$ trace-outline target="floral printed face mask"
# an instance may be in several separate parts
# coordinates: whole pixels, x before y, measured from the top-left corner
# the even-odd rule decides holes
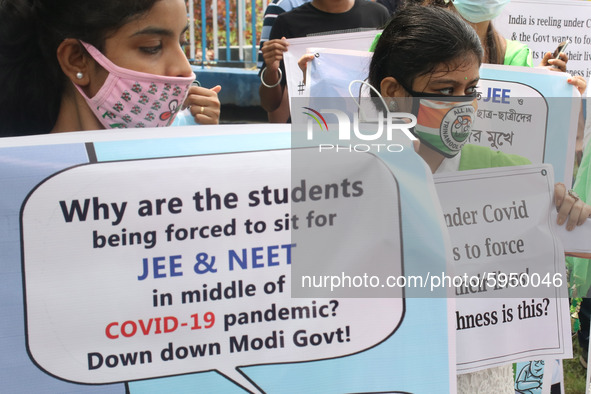
[[[187,95],[189,87],[195,78],[194,74],[189,77],[174,77],[157,75],[130,70],[115,65],[97,49],[88,43],[81,42],[89,53],[109,74],[104,84],[93,98],[89,98],[79,86],[74,84],[105,129],[123,128],[165,127],[171,124],[182,105]]]

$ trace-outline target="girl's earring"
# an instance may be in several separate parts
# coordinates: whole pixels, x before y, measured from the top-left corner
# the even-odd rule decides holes
[[[81,79],[82,79],[84,75],[83,74],[82,72],[77,72],[76,74],[76,78],[80,80]]]
[[[390,111],[391,112],[397,112],[398,110],[398,105],[396,101],[394,100],[390,100],[388,104],[388,108]]]

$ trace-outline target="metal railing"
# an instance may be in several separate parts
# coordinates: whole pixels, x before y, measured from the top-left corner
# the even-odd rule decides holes
[[[253,67],[256,63],[263,13],[268,0],[205,0],[201,1],[191,0],[188,3],[189,31],[189,41],[190,45],[188,55],[191,62],[198,65],[222,65],[238,67]]]

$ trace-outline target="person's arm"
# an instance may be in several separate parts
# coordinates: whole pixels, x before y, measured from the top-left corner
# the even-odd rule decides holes
[[[275,110],[271,112],[268,112],[268,121],[271,123],[287,123],[289,119],[290,115],[289,101],[288,97],[288,93],[287,89],[284,89],[283,94],[283,98],[279,107]]]
[[[280,14],[276,19],[270,33],[269,40],[263,44],[261,49],[263,60],[263,66],[259,74],[261,81],[259,89],[259,95],[262,108],[269,113],[276,111],[281,105],[285,94],[286,78],[283,63],[283,55],[288,49],[288,43],[285,37],[290,37],[290,33],[288,27],[284,21],[284,14]]]
[[[273,2],[268,4],[264,12],[263,20],[259,44],[259,48],[257,60],[257,68],[260,69],[264,66],[264,62],[262,54],[262,47],[270,38],[271,31],[275,21],[276,21],[278,15],[286,12],[283,8],[277,5],[278,0],[274,0]]]
[[[287,51],[288,45],[287,40],[284,38],[270,40],[264,43],[262,50],[264,65],[260,73],[261,83],[259,90],[261,105],[267,112],[272,112],[278,109],[283,101],[285,85],[282,80],[284,77],[280,66],[283,59],[283,53]]]
[[[569,252],[565,252],[565,255],[571,257],[575,257],[587,259],[591,259],[591,253],[587,253]]]
[[[581,101],[581,108],[579,114],[577,129],[576,143],[575,148],[575,157],[576,163],[580,163],[583,154],[584,146],[583,142],[585,125],[584,110],[583,105],[583,101]],[[582,97],[584,96],[586,91],[587,83],[584,77],[580,76],[576,76],[568,78],[567,82],[577,88]]]

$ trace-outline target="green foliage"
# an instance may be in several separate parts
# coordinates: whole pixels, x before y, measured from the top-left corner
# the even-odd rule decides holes
[[[563,360],[564,381],[565,387],[565,394],[581,394],[585,393],[586,375],[586,370],[580,365],[579,358],[583,352],[578,343],[577,337],[573,336],[573,359],[567,359]]]

